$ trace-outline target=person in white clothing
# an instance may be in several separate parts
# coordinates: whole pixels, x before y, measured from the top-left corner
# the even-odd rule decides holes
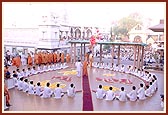
[[[31,73],[31,69],[29,67],[27,71],[26,70],[26,75],[27,77],[33,75]]]
[[[21,74],[19,69],[15,70],[17,71],[18,78],[21,79],[19,78],[23,77]]]
[[[54,92],[55,97],[53,98],[60,99],[61,99],[64,95],[62,88],[60,88],[60,84],[55,85],[57,86],[54,91]]]
[[[121,90],[118,96],[116,96],[116,100],[117,99],[120,101],[124,101],[122,102],[127,101],[126,94],[125,90],[124,92],[124,87],[121,87]]]
[[[96,91],[96,95],[97,99],[103,99],[106,95],[105,96],[105,92],[102,88],[102,85],[99,85],[98,89]]]
[[[47,71],[52,71],[51,64],[49,62],[48,66]]]
[[[111,90],[114,88],[110,87],[109,88],[109,89],[106,93],[106,100],[114,100],[115,99],[115,95],[113,91]]]
[[[51,66],[51,67],[52,72],[55,68],[54,62]]]
[[[158,85],[157,78],[154,74],[153,76],[154,80],[153,86],[154,84],[155,91],[159,90],[158,89]]]
[[[35,88],[35,95],[40,96],[42,95],[42,89],[40,85],[40,82],[37,82],[37,84]]]
[[[164,111],[164,95],[162,94],[160,95],[161,99],[161,107]]]
[[[149,85],[146,86],[145,95],[147,97],[151,97],[152,96],[151,89],[150,90]]]
[[[48,98],[52,96],[53,92],[51,89],[50,87],[49,89],[50,84],[49,81],[46,85],[46,87],[44,87],[44,89],[43,93],[41,97],[44,98]]]
[[[141,82],[140,87],[140,88],[137,92],[137,96],[139,100],[142,100],[146,99],[145,96],[145,91],[144,86]]]
[[[28,92],[29,87],[28,80],[29,79],[25,79],[23,85],[23,92]]]
[[[70,97],[74,97],[75,95],[75,88],[74,84],[70,84],[69,88],[67,90],[67,96]]]
[[[28,90],[28,94],[34,94],[34,88],[33,81],[30,81],[29,87]]]
[[[142,69],[140,77],[144,78],[145,74],[145,73],[144,69]]]
[[[119,71],[124,73],[125,72],[125,68],[123,64],[121,68]]]
[[[23,90],[23,78],[22,76],[18,82],[18,88],[17,86],[18,90],[22,91],[20,90]]]
[[[104,67],[104,62],[102,62],[99,64],[99,68],[103,69]]]
[[[151,92],[152,96],[154,94],[155,90],[153,84],[153,82],[150,82],[150,84],[149,88]]]
[[[21,76],[26,77],[26,72],[24,68],[21,73]]]
[[[37,73],[42,73],[43,71],[41,68],[41,67],[40,63],[37,69]]]
[[[42,71],[45,72],[47,72],[47,68],[46,64],[44,64],[43,69]]]
[[[134,85],[132,88],[132,91],[127,94],[127,98],[128,97],[130,101],[136,101],[137,99],[137,94],[135,90],[136,90],[136,87]]]
[[[17,71],[13,71],[13,77],[15,85],[16,86],[18,86],[18,76],[16,72]]]
[[[79,59],[77,63],[76,61],[75,67],[76,66],[77,73],[77,77],[81,77],[82,64],[80,60]]]
[[[37,74],[36,69],[35,71],[35,66],[33,66],[33,68],[31,70],[31,74],[33,75]]]

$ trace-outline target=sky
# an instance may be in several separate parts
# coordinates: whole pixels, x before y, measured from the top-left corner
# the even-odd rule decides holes
[[[131,3],[122,2],[118,3],[114,2],[108,2],[110,3],[105,2],[97,3],[99,2],[89,3],[66,3],[37,3],[33,3],[29,2],[25,3],[26,2],[22,3],[15,2],[17,3],[3,3],[2,13],[3,17],[3,27],[8,27],[14,24],[18,26],[26,27],[31,26],[29,27],[36,26],[40,23],[42,15],[48,14],[46,13],[52,11],[54,11],[60,17],[65,10],[66,8],[70,24],[80,25],[84,25],[89,26],[89,25],[94,26],[109,26],[113,21],[117,21],[123,17],[127,16],[132,13],[136,12],[141,14],[144,18],[148,18],[152,19],[152,23],[150,23],[154,25],[158,24],[160,19],[164,19],[166,16],[166,7],[165,2],[160,2],[154,3],[156,2],[151,2],[149,3],[145,2],[137,3],[139,2]]]

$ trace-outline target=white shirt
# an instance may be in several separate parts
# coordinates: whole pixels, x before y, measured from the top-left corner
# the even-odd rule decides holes
[[[103,99],[103,98],[105,95],[105,91],[102,89],[98,88],[96,92],[96,97],[99,99]]]
[[[21,76],[26,77],[26,72],[22,71],[21,74]]]
[[[34,94],[34,88],[33,84],[30,84],[29,86],[28,93],[30,94]]]
[[[36,70],[32,68],[31,70],[31,74],[36,74]]]
[[[149,88],[145,90],[145,94],[147,97],[151,97],[152,96],[151,89]]]
[[[22,90],[23,88],[23,81],[20,81],[19,79],[18,84],[18,90]]]
[[[22,87],[23,85],[23,92],[27,92],[29,87],[29,84],[27,82],[23,82]]]
[[[36,95],[40,96],[42,93],[42,91],[41,86],[36,86],[35,88],[36,90],[35,95]]]
[[[58,87],[56,89],[55,87],[54,94],[56,99],[60,99],[62,95],[62,91],[63,93],[62,88]]]
[[[138,93],[137,98],[138,96],[140,100],[144,100],[145,98],[145,89],[141,87],[137,92]]]
[[[69,87],[67,90],[67,95],[70,97],[74,97],[75,95],[75,87]]]
[[[113,100],[115,97],[115,95],[113,91],[112,90],[108,90],[110,91],[107,91],[106,96],[106,100]]]
[[[131,102],[132,101],[136,101],[137,98],[137,94],[135,90],[132,90],[131,92],[127,94],[127,95]]]
[[[118,99],[121,101],[126,101],[126,92],[125,91],[121,91],[119,94]]]
[[[44,87],[44,89],[43,93],[42,98],[49,98],[52,94],[53,93],[51,89],[48,87]]]
[[[75,66],[76,66],[77,71],[81,71],[82,63],[80,62],[76,62]]]

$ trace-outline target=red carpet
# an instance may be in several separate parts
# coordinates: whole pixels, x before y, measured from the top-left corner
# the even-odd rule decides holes
[[[82,77],[83,79],[82,78],[83,82],[82,81],[83,85],[83,111],[93,111],[93,108],[92,97],[89,85],[89,81],[88,76],[84,76]]]

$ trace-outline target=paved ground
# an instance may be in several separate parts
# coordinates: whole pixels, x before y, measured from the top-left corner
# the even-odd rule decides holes
[[[11,98],[11,102],[12,106],[10,107],[8,111],[76,111],[78,112],[82,111],[82,104],[83,100],[82,95],[83,97],[82,92],[77,93],[75,97],[76,98],[69,98],[65,95],[61,100],[57,100],[53,98],[45,99],[32,95],[27,94],[17,90],[17,89],[14,88],[9,90]],[[105,100],[100,100],[96,99],[95,94],[96,93],[92,92],[92,98],[94,110],[95,111],[103,112],[104,111],[112,112],[119,111],[162,111],[162,109],[160,106],[160,94],[164,92],[164,72],[162,71],[153,71],[156,75],[158,78],[158,84],[159,88],[157,92],[150,98],[149,98],[144,101],[140,101],[132,102],[128,101],[123,103],[116,100],[110,102]],[[126,85],[119,83],[115,83],[111,84],[104,82],[96,81],[95,77],[101,77],[105,73],[110,73],[115,75],[115,77],[118,77],[123,78],[121,77],[129,78],[133,81],[133,85],[136,85],[138,87],[140,82],[142,82],[142,81],[132,76],[115,72],[115,73],[111,71],[101,69],[91,68],[93,69],[88,68],[89,77],[90,87],[91,90],[97,88],[98,84],[108,85],[112,85],[119,88],[122,86],[126,87],[126,92],[129,92],[132,86],[132,85]],[[56,75],[62,75],[62,73],[58,73],[63,70],[59,70],[61,71],[55,71],[42,74],[30,77],[30,79],[34,80],[34,82],[46,80],[51,80],[52,77]],[[55,79],[50,82],[56,82],[58,81],[68,86],[72,81],[75,85],[77,90],[81,90],[82,88],[81,78],[78,78],[74,75],[69,75],[73,78],[71,82],[66,82],[62,80],[59,80]],[[69,65],[72,66],[66,70],[72,70],[74,67],[73,65]],[[10,67],[10,71],[12,72],[12,70],[16,68],[14,67]],[[65,87],[64,90],[65,91],[67,87]]]

